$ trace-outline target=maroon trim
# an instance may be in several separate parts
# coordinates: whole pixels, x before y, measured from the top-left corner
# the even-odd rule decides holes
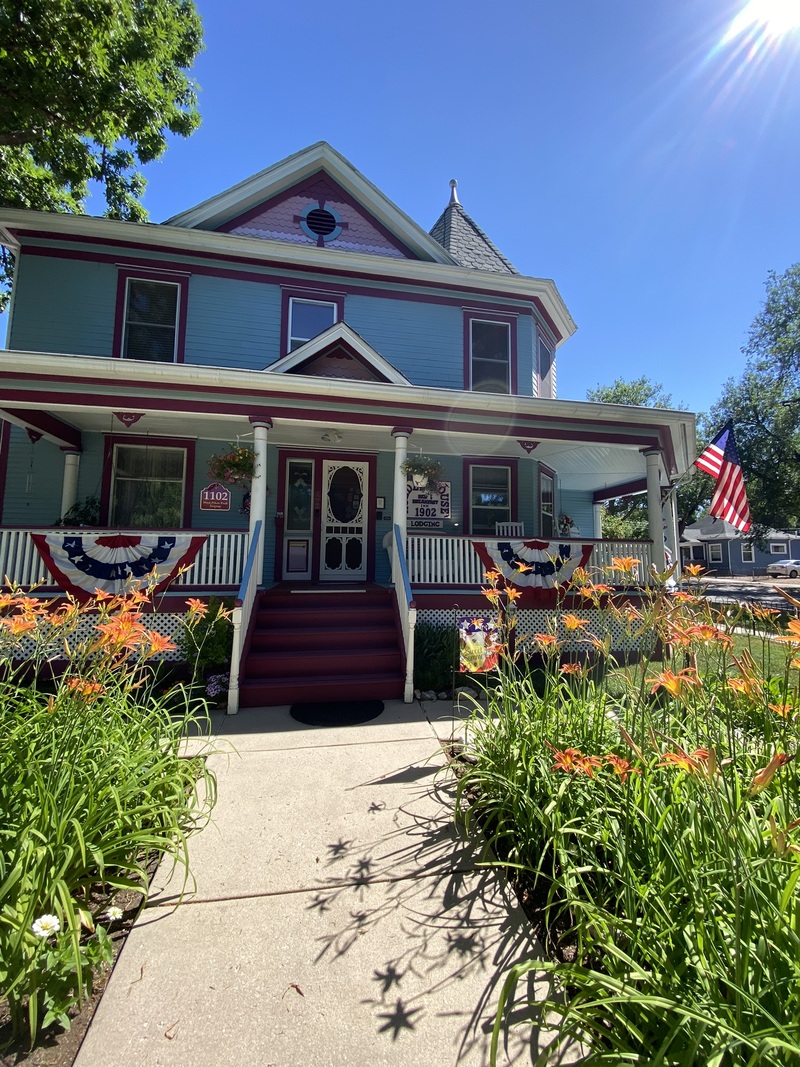
[[[100,507],[101,525],[110,525],[111,484],[113,469],[114,445],[119,444],[159,447],[170,447],[186,449],[186,459],[184,489],[183,520],[182,529],[190,530],[192,526],[195,466],[195,440],[191,439],[134,435],[106,434],[104,438],[103,463],[100,498]]]
[[[267,415],[254,415],[252,414],[248,416],[249,422],[253,425],[262,425],[269,429],[273,428],[273,421],[271,416]]]
[[[294,269],[300,274],[329,275],[341,279],[341,269],[302,265],[292,268],[265,258],[261,261],[227,254],[176,249],[172,254],[214,261],[252,264],[253,269],[249,271],[215,268],[199,264],[174,263],[169,261],[142,260],[124,265],[126,269],[171,269],[217,277],[288,286],[301,284],[296,276],[256,273],[261,269],[273,266],[281,270]],[[349,294],[459,307],[463,309],[463,297],[442,297],[400,290],[348,284],[344,291]],[[357,276],[392,285],[410,284],[430,289],[498,298],[495,290],[467,284],[395,278],[386,275],[362,273]],[[540,297],[510,292],[507,299],[527,302],[523,305],[487,303],[484,308],[493,314],[531,315],[531,303],[551,328],[559,341],[563,339],[549,315]],[[26,246],[24,254],[83,260],[94,262],[106,262],[120,268],[119,256],[85,251],[37,246]],[[119,248],[132,248],[164,254],[165,248],[141,243],[46,233],[19,232],[20,236],[48,239],[80,241]]]
[[[281,296],[280,358],[289,354],[289,318],[290,300],[294,299],[322,303],[332,303],[336,307],[334,324],[344,320],[344,290],[338,291],[326,291],[322,289],[293,289],[289,286],[283,286]]]
[[[6,410],[1,414],[20,420],[26,424],[26,428],[31,428],[39,432],[39,436],[46,435],[52,438],[71,449],[78,452],[82,452],[82,437],[81,432],[50,413],[37,410],[16,408]]]
[[[518,395],[518,359],[517,336],[517,317],[512,315],[475,309],[464,309],[463,314],[464,388],[467,392],[472,390],[471,321],[477,321],[502,324],[509,326],[509,394],[503,395]]]
[[[545,464],[539,462],[537,474],[537,503],[538,535],[544,539],[551,540],[558,537],[557,511],[556,504],[556,489],[557,485],[556,472],[551,468]],[[547,534],[542,530],[542,490],[541,477],[543,473],[552,479],[553,503],[553,529],[551,533]]]
[[[609,500],[640,493],[647,490],[647,482],[646,478],[641,478],[601,489],[597,490],[593,493],[593,503],[600,503]]]
[[[373,225],[396,250],[401,252],[409,259],[419,261],[420,257],[375,217],[367,207],[356,200],[333,178],[321,167],[311,174],[233,219],[217,227],[215,232],[229,233],[238,226],[242,226],[260,214],[294,196],[307,196],[310,201],[319,200],[319,196],[313,192],[311,186],[322,178],[331,185],[334,196],[329,194],[322,200],[335,199],[356,211]]]
[[[123,358],[124,327],[128,284],[128,280],[153,281],[169,283],[178,286],[178,319],[176,333],[176,346],[174,363],[184,363],[188,307],[188,287],[189,279],[186,275],[185,265],[182,274],[162,273],[157,270],[138,270],[134,267],[119,266],[118,274],[112,354],[116,358]],[[163,270],[166,264],[153,264]]]
[[[370,372],[374,380],[386,384],[396,384],[373,364],[360,353],[348,342],[341,339],[337,339],[318,351],[308,356],[284,372],[288,375],[297,374],[305,367],[319,359],[341,348],[353,359]],[[336,379],[340,381],[348,379]]]
[[[2,523],[8,468],[8,464],[10,445],[11,424],[4,420],[0,420],[0,523]]]
[[[323,461],[367,463],[368,467],[369,487],[368,493],[366,538],[367,546],[367,581],[374,582],[375,562],[377,475],[377,456],[373,454],[362,454],[281,447],[278,451],[277,511],[282,511],[285,499],[287,459],[304,459],[313,461],[315,485],[313,507],[314,511],[311,535],[312,541],[312,571],[310,581],[320,581],[321,520],[322,502],[322,477]],[[283,523],[276,520],[276,533],[274,575],[276,582],[290,579],[283,579]]]
[[[218,393],[231,396],[243,395],[250,399],[235,403],[196,400],[192,402],[171,398],[154,398],[146,395],[101,397],[88,393],[80,395],[80,402],[87,407],[108,408],[110,404],[117,406],[124,402],[132,406],[194,414],[210,413],[238,415],[246,419],[252,411],[252,391],[234,388],[226,389],[175,383],[159,383],[162,388],[185,393]],[[672,455],[668,433],[663,441],[656,437],[637,438],[625,434],[572,429],[562,416],[530,416],[530,421],[518,414],[512,414],[510,423],[503,425],[503,432],[513,436],[530,434],[545,439],[628,445],[640,448],[662,448],[667,455]],[[337,398],[330,402],[337,406],[312,408],[277,404],[270,397],[270,410],[273,417],[313,422],[322,418],[374,426],[393,426],[396,421],[395,409],[407,410],[414,402],[380,401],[382,411],[367,414],[357,411],[348,411],[344,404],[359,402],[355,396],[352,400]],[[497,436],[497,424],[476,421],[455,422],[448,417],[438,418],[422,417],[414,413],[414,424],[417,429],[479,433]],[[3,393],[6,402],[14,400],[24,403],[63,405],[66,397],[63,391],[53,395],[43,391],[12,389]],[[96,389],[102,380],[87,377],[27,375],[30,380],[43,380],[48,382],[83,383]],[[308,393],[282,394],[281,400],[296,400],[300,405],[309,403]],[[16,373],[0,371],[0,379],[18,377]],[[446,413],[447,409],[438,405],[430,405],[428,410]],[[554,423],[556,428],[545,428],[541,423]],[[625,424],[614,423],[615,428]]]
[[[462,498],[464,502],[464,511],[463,520],[465,533],[472,537],[472,521],[471,468],[475,466],[502,466],[510,469],[510,516],[509,521],[518,521],[518,458],[493,457],[489,458],[477,457],[464,457],[462,469]]]
[[[393,437],[401,435],[406,435],[411,436],[414,431],[414,427],[398,426],[393,427],[391,432]]]

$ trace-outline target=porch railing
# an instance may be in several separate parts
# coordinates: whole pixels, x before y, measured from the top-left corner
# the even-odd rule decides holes
[[[227,709],[227,714],[236,714],[239,709],[239,684],[244,647],[260,578],[255,563],[258,556],[263,521],[259,519],[256,523],[234,609],[232,613],[233,635]]]
[[[192,530],[192,535],[205,536],[206,540],[190,567],[175,579],[173,585],[208,587],[238,586],[242,576],[248,547],[248,531]],[[33,542],[32,533],[51,534],[54,528],[29,529],[25,528],[0,528],[0,580],[7,579],[24,587],[40,584],[45,588],[57,588]],[[68,536],[96,535],[101,533],[139,535],[147,531],[108,530],[102,531],[92,528],[69,529],[58,527],[58,533]]]
[[[405,650],[406,662],[404,689],[404,701],[411,704],[413,697],[414,650],[415,645],[416,607],[413,600],[406,557],[403,549],[402,536],[399,526],[394,524],[394,558],[397,564],[398,575],[395,581],[395,590],[402,629]]]
[[[407,538],[408,572],[411,586],[482,586],[485,567],[473,547],[473,541],[480,538],[409,534]],[[642,561],[642,577],[648,573],[653,559],[652,542],[639,540],[605,541],[584,538],[562,541],[576,546],[592,543],[592,554],[586,568],[591,571],[599,571],[605,566],[610,566],[613,557],[632,557]]]

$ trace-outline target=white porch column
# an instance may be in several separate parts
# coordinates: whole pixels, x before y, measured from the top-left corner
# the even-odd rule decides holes
[[[593,506],[593,538],[598,539],[602,539],[602,521],[604,506],[602,503],[595,503]]]
[[[263,565],[266,524],[267,474],[267,447],[268,431],[272,426],[272,420],[265,416],[250,416],[250,421],[254,428],[255,468],[251,486],[251,498],[249,522],[250,543],[252,543],[255,526],[259,519],[263,522],[255,563],[258,585],[263,584]]]
[[[673,562],[678,564],[673,576],[676,581],[680,581],[681,573],[681,564],[679,547],[678,524],[677,493],[673,485],[662,506],[662,523],[665,533],[667,546]]]
[[[652,541],[653,562],[659,573],[665,569],[664,539],[661,504],[660,467],[659,469],[660,454],[659,450],[649,450],[644,453],[646,461],[648,532],[649,536]]]
[[[397,427],[392,430],[392,435],[395,440],[395,454],[393,492],[393,506],[392,517],[393,525],[399,525],[403,547],[405,551],[407,526],[407,478],[400,470],[401,464],[407,459],[408,439],[414,430],[406,427]],[[392,581],[396,586],[400,580],[397,556],[393,539],[392,564]]]
[[[77,502],[78,479],[80,462],[80,453],[72,450],[64,450],[64,467],[62,485],[62,491],[60,515],[62,518]]]

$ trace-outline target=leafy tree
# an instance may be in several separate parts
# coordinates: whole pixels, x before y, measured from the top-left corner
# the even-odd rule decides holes
[[[0,204],[53,211],[82,212],[92,181],[101,184],[107,204],[106,217],[142,221],[148,217],[140,202],[146,183],[137,167],[159,158],[166,149],[168,133],[189,136],[199,124],[195,83],[186,74],[202,46],[202,25],[192,0],[0,0]],[[0,281],[8,282],[12,259],[4,249]],[[0,310],[7,299],[7,293],[0,293]]]
[[[711,411],[716,429],[729,419],[733,420],[756,536],[770,527],[781,529],[800,526],[800,339],[800,264],[796,264],[781,274],[772,272],[768,275],[764,305],[754,319],[743,351],[748,356],[745,371],[740,380],[730,379],[725,383],[720,400]]]
[[[596,387],[587,391],[587,399],[596,402],[685,410],[685,405],[674,403],[671,394],[667,393],[662,385],[643,376],[630,382],[618,378],[610,385]],[[640,494],[609,501],[604,510],[603,521],[603,536],[614,540],[645,539],[649,537],[646,495]],[[677,502],[679,533],[695,519],[698,511],[709,501],[713,482],[706,474],[696,470],[682,481],[677,490]],[[705,416],[698,415],[698,439],[705,444],[709,438]]]

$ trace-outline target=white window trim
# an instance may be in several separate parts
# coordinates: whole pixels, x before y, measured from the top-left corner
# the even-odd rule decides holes
[[[470,382],[470,391],[474,391],[474,362],[473,323],[479,323],[504,327],[506,331],[507,341],[507,348],[505,362],[504,361],[507,387],[505,392],[496,395],[511,395],[512,383],[512,343],[511,324],[501,320],[476,316],[470,316],[469,321],[469,348],[470,360],[469,364]],[[481,356],[481,362],[500,365],[504,362],[500,360],[487,359]]]
[[[536,362],[537,372],[537,396],[544,399],[555,399],[555,363],[556,353],[555,346],[540,335],[537,336],[537,358]],[[546,396],[543,392],[543,388],[549,375],[542,375],[542,347],[546,348],[550,355],[549,386]]]
[[[165,329],[169,327],[154,323],[130,323],[128,316],[130,301],[131,283],[144,282],[156,285],[171,286],[177,290],[174,328],[173,356],[172,362],[176,363],[178,359],[178,348],[180,329],[180,319],[182,288],[180,283],[169,281],[159,278],[150,278],[145,276],[130,276],[125,279],[125,303],[122,330],[122,341],[120,355],[124,358],[131,358],[126,356],[128,337],[128,325],[146,325]],[[146,362],[134,359],[133,362]]]
[[[741,543],[741,559],[743,563],[755,563],[754,552],[754,547],[752,543]],[[747,558],[745,554],[746,551],[749,555]]]
[[[786,556],[788,552],[788,548],[786,542],[770,542],[770,555],[782,555]]]
[[[708,553],[709,551],[708,559],[710,563],[723,563],[722,543],[708,543]],[[718,558],[715,558],[715,554],[714,550],[718,550]]]
[[[332,308],[333,312],[333,317],[331,325],[335,325],[338,321],[338,305],[335,301],[323,300],[317,300],[300,296],[289,296],[287,335],[288,354],[293,351],[293,342],[297,341],[302,345],[313,338],[307,337],[300,337],[292,332],[293,322],[293,309],[295,303],[306,304],[310,304]]]

